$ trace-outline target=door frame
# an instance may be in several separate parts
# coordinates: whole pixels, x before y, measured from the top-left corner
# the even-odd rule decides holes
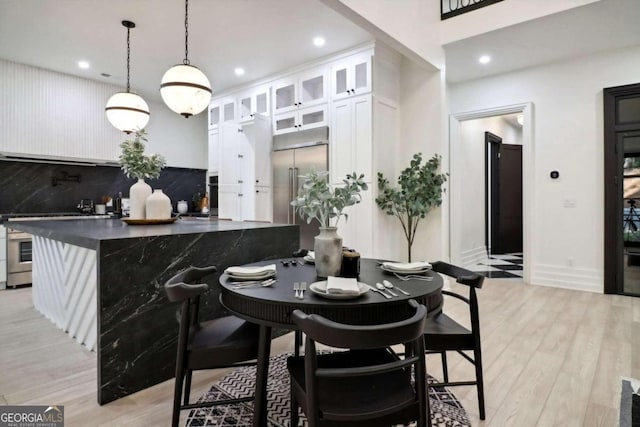
[[[488,255],[490,252],[490,243],[493,239],[491,237],[490,230],[493,231],[491,226],[494,222],[490,216],[494,212],[495,204],[492,195],[495,184],[494,179],[494,172],[491,153],[495,144],[497,144],[499,149],[502,142],[502,138],[490,132],[485,131],[485,148],[484,146],[485,164],[485,246]],[[489,179],[490,175],[492,179]]]
[[[618,184],[622,185],[621,175],[618,165],[617,138],[621,132],[638,130],[638,123],[628,124],[616,124],[616,98],[632,95],[640,95],[640,84],[632,84],[628,85],[608,88],[603,89],[604,131],[604,246],[604,294],[623,294],[623,286],[622,265],[620,258],[623,254],[623,240],[618,238],[622,235],[621,207],[622,201]]]
[[[523,103],[450,114],[449,119],[449,137],[448,168],[450,172],[454,147],[459,146],[461,142],[461,122],[465,121],[510,114],[523,114],[522,142],[523,148],[523,180],[522,184],[523,200],[523,279],[525,283],[531,283],[532,269],[532,256],[534,252],[533,231],[535,229],[534,206],[535,161],[534,132],[533,120],[534,114],[534,105],[531,101]],[[460,223],[461,212],[452,212],[449,199],[453,196],[450,191],[447,209],[449,213],[448,223],[449,233],[449,256],[451,260],[456,240],[460,237],[452,227],[452,224]],[[459,178],[449,176],[449,188],[451,188],[451,181]]]

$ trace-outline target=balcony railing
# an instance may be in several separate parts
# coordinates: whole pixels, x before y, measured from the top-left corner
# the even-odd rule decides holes
[[[441,0],[441,20],[443,20],[493,4],[504,0]]]

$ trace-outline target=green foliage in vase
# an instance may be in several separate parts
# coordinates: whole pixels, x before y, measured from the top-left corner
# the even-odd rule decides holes
[[[411,251],[419,221],[424,218],[432,209],[441,206],[443,189],[442,185],[446,182],[448,174],[444,173],[438,173],[441,157],[436,154],[423,165],[422,160],[422,153],[416,153],[413,157],[408,168],[402,171],[397,181],[399,187],[392,187],[382,173],[378,172],[378,183],[379,195],[376,199],[377,205],[388,215],[393,215],[398,218],[402,226],[408,244],[408,260],[411,261]]]
[[[128,177],[133,177],[138,179],[145,178],[154,179],[158,178],[162,169],[167,164],[163,156],[156,154],[149,156],[144,155],[145,144],[147,141],[145,130],[139,130],[135,132],[135,137],[120,144],[122,151],[119,160],[121,164],[121,168]]]
[[[309,224],[314,218],[319,221],[321,227],[337,226],[339,219],[343,216],[348,220],[348,215],[342,212],[344,208],[361,202],[360,191],[366,191],[368,187],[364,180],[364,175],[348,174],[343,181],[344,185],[336,188],[328,183],[328,171],[312,171],[307,175],[299,176],[304,180],[297,197],[291,204]]]

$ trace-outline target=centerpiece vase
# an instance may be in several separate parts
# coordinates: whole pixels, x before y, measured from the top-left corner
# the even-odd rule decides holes
[[[337,233],[337,227],[319,227],[320,234],[314,237],[315,264],[317,277],[324,278],[330,276],[338,276],[340,273],[342,258],[342,238]]]
[[[130,219],[146,219],[146,200],[152,193],[151,187],[145,182],[143,178],[138,178],[138,181],[130,187],[129,195],[130,197]]]
[[[146,199],[146,219],[151,220],[162,220],[171,218],[172,206],[170,198],[160,189],[154,189],[153,193]]]

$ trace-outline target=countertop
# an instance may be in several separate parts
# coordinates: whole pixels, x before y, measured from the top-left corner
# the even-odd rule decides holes
[[[245,230],[267,228],[296,227],[295,225],[288,225],[257,222],[239,222],[210,220],[206,218],[181,218],[172,224],[154,225],[128,225],[122,221],[112,218],[103,219],[75,219],[63,220],[13,221],[11,227],[31,234],[91,249],[97,249],[101,241],[108,240],[129,239],[176,235],[210,233],[239,230]]]

